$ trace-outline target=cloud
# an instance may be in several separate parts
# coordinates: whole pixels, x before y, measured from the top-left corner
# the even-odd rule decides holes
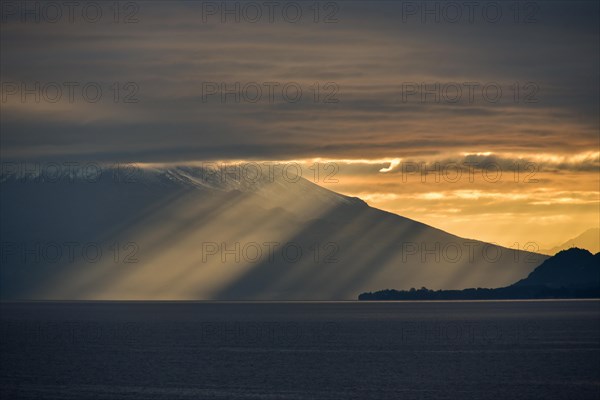
[[[86,157],[130,161],[189,161],[211,158],[295,158],[318,157],[343,158],[379,158],[466,151],[522,152],[581,153],[597,146],[598,66],[595,4],[543,3],[534,23],[515,23],[507,18],[494,25],[479,18],[473,23],[423,23],[413,15],[405,21],[401,3],[340,3],[336,24],[314,23],[308,10],[300,23],[288,23],[280,19],[272,23],[221,23],[218,15],[204,23],[201,4],[140,2],[139,23],[20,23],[11,19],[2,25],[2,81],[29,85],[71,82],[101,84],[104,96],[96,103],[86,102],[79,93],[74,103],[65,102],[36,104],[30,99],[22,103],[20,94],[10,95],[2,105],[2,156],[7,157],[37,157],[82,154]],[[407,84],[458,84],[464,92],[460,102],[421,100],[418,94],[403,100]],[[479,93],[471,103],[467,99],[464,82],[499,85],[504,93],[498,102],[490,102]],[[248,94],[242,89],[250,82],[264,89],[267,82],[279,82],[272,103],[265,94],[256,103],[243,98],[237,103],[231,99]],[[218,93],[203,101],[203,82],[225,83],[226,100]],[[302,98],[290,103],[280,91],[289,82],[301,86]],[[138,104],[123,103],[125,83],[136,83]],[[526,84],[534,81],[536,103],[525,102],[531,93]],[[120,100],[115,102],[115,83],[120,87]]]

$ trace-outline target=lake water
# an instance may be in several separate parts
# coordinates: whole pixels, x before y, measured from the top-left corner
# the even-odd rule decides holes
[[[379,399],[600,399],[600,301],[486,301],[482,302],[338,302],[247,303],[179,302],[122,302],[6,303],[0,305],[1,328],[0,399],[11,399]]]

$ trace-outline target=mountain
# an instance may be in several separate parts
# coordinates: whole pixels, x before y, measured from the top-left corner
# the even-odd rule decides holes
[[[600,228],[592,228],[587,230],[578,236],[574,238],[567,241],[560,245],[547,250],[542,250],[541,253],[546,254],[556,254],[562,250],[566,250],[570,248],[576,247],[586,249],[593,253],[597,253],[600,252]]]
[[[512,286],[545,286],[551,288],[579,288],[600,287],[600,252],[594,255],[587,250],[576,248],[561,251],[554,256],[546,260],[526,277]]]
[[[56,179],[47,171],[5,171],[0,178],[1,255],[0,292],[3,299],[106,299],[337,300],[354,299],[358,293],[383,287],[411,288],[425,286],[456,289],[471,286],[500,287],[524,278],[547,256],[510,249],[459,237],[413,220],[370,207],[360,199],[345,196],[323,188],[281,167],[250,171],[188,166],[129,169],[106,167],[97,176],[79,168]]]
[[[359,295],[359,300],[472,300],[499,299],[532,299],[555,298],[600,298],[600,252],[594,255],[585,249],[572,248],[560,252],[546,260],[525,278],[509,286],[495,289],[472,288],[460,290],[441,290],[435,291],[424,288],[418,290],[412,289],[408,291],[389,290],[381,290],[373,293],[369,292]]]

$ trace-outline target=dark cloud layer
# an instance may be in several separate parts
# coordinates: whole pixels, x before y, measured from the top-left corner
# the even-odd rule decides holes
[[[277,13],[273,22],[251,23],[243,20],[222,23],[218,14],[203,15],[202,2],[151,2],[138,2],[137,23],[115,23],[108,16],[94,24],[77,17],[74,23],[25,22],[4,10],[2,28],[2,157],[7,158],[86,158],[133,161],[188,161],[201,159],[330,157],[345,158],[400,157],[462,151],[535,152],[577,154],[598,148],[598,4],[594,2],[535,2],[536,8],[519,8],[519,14],[502,2],[503,17],[493,23],[481,13],[486,1],[475,11],[472,23],[465,17],[452,24],[441,11],[423,23],[419,2],[338,2],[339,9],[321,9],[317,24],[308,3],[300,3],[304,15],[298,23],[287,22]],[[458,103],[435,99],[405,92],[422,83],[458,84],[464,92]],[[468,102],[465,81],[502,87],[502,96],[495,102],[479,94]],[[21,88],[15,89],[10,83],[33,88],[37,81],[47,90],[36,104],[34,94],[21,99]],[[90,82],[102,89],[102,99],[92,104],[80,91]],[[302,88],[302,99],[292,102],[280,91],[284,85],[292,83]],[[225,85],[228,95],[207,94],[207,81]],[[56,103],[49,102],[55,82],[63,89],[63,97]],[[68,101],[64,81],[77,83],[73,101]],[[272,101],[265,91],[267,82],[278,82]],[[261,99],[251,102],[256,85],[263,90]],[[321,23],[332,11],[337,23]],[[445,7],[443,2],[427,2],[429,7]],[[315,98],[315,82],[319,82],[319,97]],[[241,97],[236,104],[234,91]]]

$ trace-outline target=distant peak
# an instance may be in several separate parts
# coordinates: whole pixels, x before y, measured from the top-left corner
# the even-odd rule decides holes
[[[589,250],[581,248],[575,247],[571,247],[571,248],[559,251],[560,252],[556,253],[554,257],[567,257],[589,255],[589,256],[593,255]]]

